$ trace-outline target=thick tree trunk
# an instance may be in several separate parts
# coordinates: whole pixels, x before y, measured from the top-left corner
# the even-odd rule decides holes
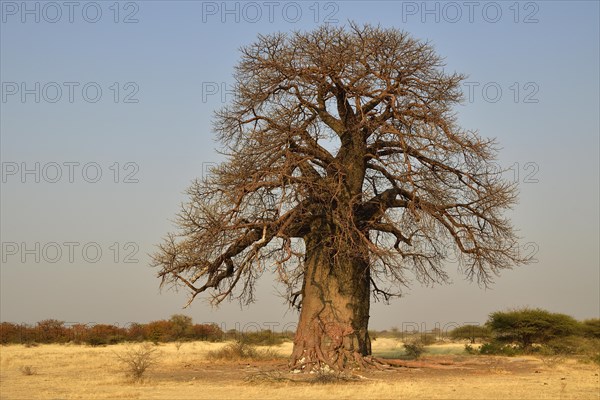
[[[368,331],[368,325],[370,301],[370,279],[368,262],[356,252],[352,254],[345,252],[334,252],[331,245],[333,230],[321,228],[305,237],[306,254],[301,313],[295,339],[290,365],[294,370],[306,372],[326,369],[340,370],[365,366],[365,356],[371,355],[371,346]]]

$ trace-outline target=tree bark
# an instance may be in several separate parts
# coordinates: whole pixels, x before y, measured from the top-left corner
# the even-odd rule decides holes
[[[371,346],[368,329],[370,298],[370,278],[368,261],[355,253],[335,251],[331,243],[335,229],[321,226],[305,237],[306,253],[301,312],[294,342],[294,348],[289,365],[295,370],[305,372],[330,369],[336,371],[365,366],[365,356],[371,355]]]

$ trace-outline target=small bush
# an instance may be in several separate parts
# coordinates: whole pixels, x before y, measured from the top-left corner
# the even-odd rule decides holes
[[[155,364],[158,360],[157,350],[147,343],[134,348],[130,348],[124,354],[117,354],[117,357],[125,366],[127,374],[131,376],[134,380],[138,381],[142,379],[144,374],[149,367]]]
[[[257,357],[257,351],[254,346],[247,343],[241,340],[236,341],[231,343],[219,350],[211,351],[208,353],[208,357],[212,359],[226,359],[231,360],[248,359],[252,359]]]
[[[552,340],[542,346],[542,348],[546,348],[551,350],[554,354],[571,355],[583,355],[588,354],[594,350],[594,346],[592,341],[581,337],[573,336]]]
[[[259,345],[272,346],[282,344],[285,338],[275,333],[270,330],[262,330],[255,332],[248,332],[241,334],[240,340],[248,344],[255,345]]]
[[[25,365],[20,368],[21,373],[24,375],[29,376],[38,374],[37,373],[37,371],[33,366],[29,365]]]
[[[106,340],[107,344],[112,345],[118,344],[124,342],[124,338],[120,336],[109,336]]]
[[[553,368],[562,363],[565,359],[565,354],[560,353],[548,346],[545,345],[538,348],[537,352],[540,356],[540,360],[542,361],[544,365],[548,367]]]
[[[511,345],[509,344],[505,344],[495,341],[488,343],[484,343],[479,350],[480,354],[489,355],[496,355],[513,356],[519,354],[519,350]]]
[[[432,345],[433,344],[437,342],[437,338],[435,334],[433,333],[425,333],[421,335],[420,336],[420,343],[424,346]]]
[[[392,327],[390,330],[390,336],[393,338],[400,338],[404,335],[403,334],[398,327]]]
[[[208,352],[208,358],[213,359],[236,360],[249,360],[247,359],[258,360],[280,358],[279,354],[270,349],[262,350],[255,349],[256,347],[242,340],[237,340],[228,344],[220,350],[212,351]]]
[[[470,344],[466,344],[465,347],[465,352],[472,355],[477,354],[479,353],[477,349],[476,349]]]
[[[94,336],[95,337],[90,337],[86,340],[87,344],[94,347],[105,346],[108,344],[107,339],[102,337],[98,337]]]
[[[421,341],[417,340],[417,341],[410,342],[408,343],[404,343],[405,354],[412,359],[417,359],[423,354],[425,350],[425,346],[424,345]]]
[[[578,336],[571,336],[558,340],[559,339],[553,340],[539,347],[538,353],[542,356],[542,361],[547,364],[547,361],[556,364],[552,361],[555,359],[561,360],[570,356],[577,356],[584,361],[588,360],[592,362],[600,364],[600,340],[587,338]]]

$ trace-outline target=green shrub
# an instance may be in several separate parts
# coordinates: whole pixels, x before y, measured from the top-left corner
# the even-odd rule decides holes
[[[412,359],[418,359],[424,353],[425,349],[425,347],[423,343],[419,340],[415,340],[415,341],[404,343],[405,355]]]
[[[575,336],[571,336],[560,340],[554,340],[542,346],[541,349],[542,354],[546,355],[569,356],[577,356],[583,360],[589,360],[596,363],[600,360],[600,339],[595,339]]]
[[[581,323],[582,327],[582,334],[586,337],[600,339],[600,319],[596,318],[597,319],[591,319],[585,320]]]
[[[555,354],[568,355],[583,355],[588,354],[594,350],[593,344],[591,340],[577,336],[571,336],[563,338],[554,339],[544,344],[541,348],[546,348],[552,350]]]
[[[488,326],[468,325],[463,325],[451,331],[449,334],[452,339],[459,340],[469,340],[472,344],[476,343],[477,338],[483,340],[491,338],[491,331]]]
[[[577,334],[581,331],[581,324],[573,318],[564,314],[552,313],[545,310],[524,308],[524,309],[502,312],[498,311],[491,314],[487,324],[494,334],[497,341],[508,343],[517,342],[523,350],[530,351],[534,343],[543,344],[557,338],[565,337]]]
[[[431,345],[437,342],[437,338],[435,334],[433,333],[423,333],[422,335],[421,333],[419,340],[422,345],[425,346]]]

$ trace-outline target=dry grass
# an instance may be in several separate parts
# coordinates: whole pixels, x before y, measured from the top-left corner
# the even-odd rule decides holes
[[[5,399],[227,399],[313,398],[326,399],[388,399],[392,398],[431,399],[486,399],[490,398],[519,399],[598,399],[599,388],[598,365],[585,364],[569,359],[552,368],[545,366],[539,359],[532,357],[494,357],[458,355],[459,346],[436,346],[437,351],[442,355],[423,355],[425,361],[445,360],[449,362],[458,360],[455,367],[443,364],[441,369],[415,368],[378,372],[357,372],[358,381],[332,381],[325,385],[310,383],[320,377],[304,377],[304,382],[292,381],[301,377],[286,372],[286,360],[264,361],[243,360],[233,361],[210,360],[207,353],[225,348],[229,343],[189,342],[177,349],[176,344],[159,345],[161,357],[156,366],[147,371],[147,379],[142,383],[134,383],[123,375],[123,366],[113,354],[124,352],[129,346],[119,345],[96,348],[72,345],[44,345],[28,348],[22,345],[0,346],[0,398]],[[402,349],[402,342],[377,340],[373,344],[375,353],[384,353]],[[286,356],[292,351],[290,342],[269,349],[279,355]],[[36,375],[24,375],[20,369],[25,366],[35,366]]]

